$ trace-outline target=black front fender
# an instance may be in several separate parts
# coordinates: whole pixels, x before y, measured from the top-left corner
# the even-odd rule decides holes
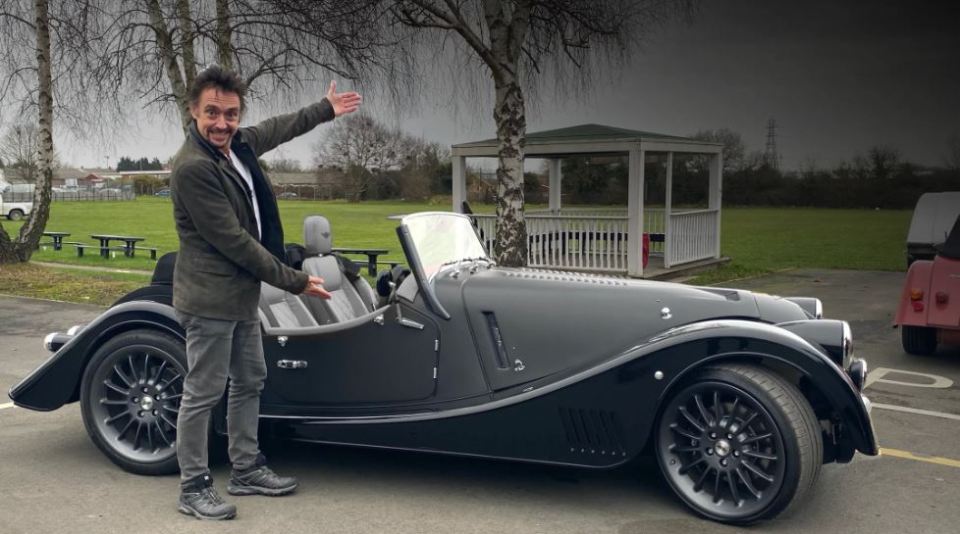
[[[54,410],[65,404],[77,401],[79,396],[79,384],[85,368],[92,355],[105,341],[123,331],[140,328],[151,328],[167,332],[184,339],[184,334],[175,317],[173,308],[164,304],[148,301],[133,301],[115,305],[83,328],[45,362],[10,390],[9,396],[17,406],[40,411]]]
[[[868,455],[878,455],[879,449],[867,406],[849,375],[826,354],[798,335],[782,328],[764,323],[739,320],[717,320],[703,322],[672,329],[650,340],[651,344],[657,347],[658,357],[656,361],[668,382],[662,390],[659,404],[663,403],[674,385],[705,364],[734,359],[750,359],[764,363],[778,362],[790,366],[808,378],[820,391],[843,425],[852,445],[859,451]]]

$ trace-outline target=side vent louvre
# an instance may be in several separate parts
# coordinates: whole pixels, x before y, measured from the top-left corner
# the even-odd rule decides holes
[[[560,408],[560,414],[570,452],[589,455],[603,455],[626,456],[622,430],[619,420],[614,412],[594,409]]]
[[[497,365],[499,369],[509,369],[509,360],[503,338],[494,313],[492,312],[484,312],[484,314],[495,352]]]

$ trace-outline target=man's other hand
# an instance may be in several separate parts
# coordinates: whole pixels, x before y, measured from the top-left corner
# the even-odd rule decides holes
[[[324,299],[331,299],[331,294],[324,289],[322,285],[325,281],[320,277],[310,275],[306,287],[302,293]]]
[[[331,81],[326,97],[332,106],[336,117],[346,114],[351,113],[357,110],[362,102],[362,96],[355,92],[336,93],[336,81]]]

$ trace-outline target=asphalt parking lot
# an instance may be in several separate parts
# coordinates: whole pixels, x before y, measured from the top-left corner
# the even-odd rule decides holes
[[[736,532],[740,530],[696,518],[671,494],[651,458],[609,473],[301,444],[266,443],[266,448],[277,471],[299,475],[302,488],[292,496],[276,499],[261,497],[233,498],[240,508],[237,520],[223,524],[200,522],[176,513],[177,477],[144,477],[127,474],[108,461],[87,438],[76,403],[46,414],[12,407],[4,394],[0,399],[0,533],[173,533],[196,532],[375,533],[467,532],[622,533]],[[908,356],[899,345],[899,331],[889,327],[904,274],[799,270],[728,285],[777,294],[821,297],[826,316],[850,321],[858,356],[868,359],[871,371],[867,393],[875,404],[874,421],[885,455],[875,459],[858,455],[850,465],[827,465],[812,496],[788,515],[748,530],[760,532],[957,533],[960,515],[960,348],[943,349],[934,357]],[[101,310],[96,307],[0,296],[0,390],[4,392],[48,357],[40,345],[45,333],[92,319]],[[213,472],[220,488],[226,483],[228,467],[220,464]]]

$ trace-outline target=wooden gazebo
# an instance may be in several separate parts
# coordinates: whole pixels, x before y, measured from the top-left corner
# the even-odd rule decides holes
[[[549,210],[525,212],[529,237],[528,266],[537,267],[609,272],[637,277],[660,275],[680,267],[720,260],[720,232],[722,176],[722,145],[688,138],[592,124],[526,134],[525,158],[543,158],[549,161]],[[629,175],[627,210],[564,210],[561,204],[562,158],[577,155],[628,155]],[[707,209],[677,209],[672,206],[673,158],[675,153],[707,155],[709,162]],[[461,212],[466,198],[466,158],[495,158],[497,154],[497,139],[487,140],[452,145],[453,177],[453,211]],[[653,154],[666,156],[665,204],[663,209],[644,208],[644,161]],[[491,215],[474,215],[491,251],[497,218]],[[644,242],[650,240],[651,259],[645,272],[642,260]]]

